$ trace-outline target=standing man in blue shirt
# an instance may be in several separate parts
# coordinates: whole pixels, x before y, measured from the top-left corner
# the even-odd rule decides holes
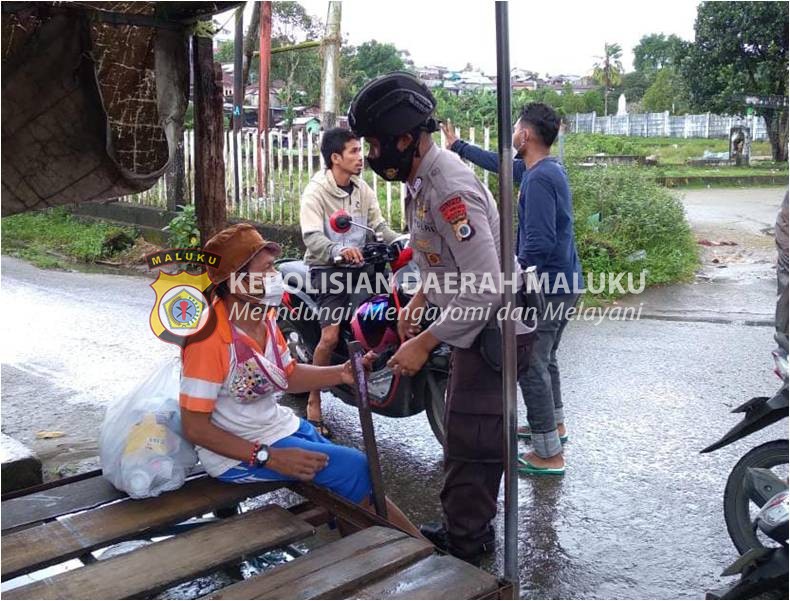
[[[532,441],[533,451],[519,456],[520,471],[527,474],[540,475],[563,475],[566,469],[561,445],[568,439],[563,410],[557,352],[563,332],[568,322],[567,310],[576,304],[583,283],[574,234],[572,200],[566,172],[560,162],[549,154],[559,132],[560,118],[552,108],[542,103],[530,103],[523,108],[514,129],[513,142],[517,157],[513,166],[514,181],[520,181],[518,209],[517,257],[521,267],[536,266],[546,295],[546,311],[538,318],[537,335],[530,358],[528,372],[518,379],[527,408],[529,426],[519,427],[519,438]],[[498,155],[462,141],[455,136],[450,123],[443,125],[447,147],[465,159],[489,171],[497,172],[499,165]]]

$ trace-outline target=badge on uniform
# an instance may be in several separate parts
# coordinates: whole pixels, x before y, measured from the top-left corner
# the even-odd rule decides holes
[[[471,239],[475,232],[468,219],[466,206],[461,197],[453,197],[442,204],[439,208],[439,210],[443,217],[452,227],[458,241],[465,241]]]
[[[414,242],[414,246],[417,250],[421,252],[426,253],[435,252],[430,240],[424,239],[416,239]]]
[[[427,209],[425,205],[424,201],[420,200],[417,202],[416,213],[417,217],[421,220],[424,220],[427,214]]]
[[[440,266],[441,264],[441,258],[439,254],[433,253],[427,253],[426,258],[429,264],[433,267]]]

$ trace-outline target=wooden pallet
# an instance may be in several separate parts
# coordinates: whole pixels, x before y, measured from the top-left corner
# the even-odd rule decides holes
[[[171,532],[175,525],[236,504],[243,500],[271,492],[286,485],[282,483],[228,484],[201,475],[190,480],[179,490],[152,499],[132,500],[115,490],[99,475],[43,486],[2,500],[2,577],[4,581],[77,558],[83,563],[82,567],[44,577],[33,576],[30,583],[4,591],[3,597],[10,599],[107,599],[148,598],[176,585],[226,567],[236,566],[244,559],[312,537],[316,527],[337,516],[352,534],[324,545],[289,562],[220,589],[207,597],[213,599],[332,599],[346,598],[441,599],[501,598],[509,592],[492,576],[452,557],[439,555],[430,544],[400,532],[382,519],[316,487],[302,484],[287,485],[309,500],[288,510],[274,503],[221,520],[192,521],[190,529],[182,528],[177,534],[123,554],[97,561],[92,552],[126,540],[147,540]]]

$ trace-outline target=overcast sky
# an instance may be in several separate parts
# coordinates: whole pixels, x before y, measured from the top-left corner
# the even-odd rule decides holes
[[[643,35],[654,33],[674,34],[691,41],[698,0],[668,0],[658,3],[611,0],[592,2],[564,0],[535,1],[514,0],[509,3],[511,66],[532,70],[540,73],[585,75],[589,73],[597,56],[602,55],[604,43],[619,43],[624,50],[623,63],[627,72],[632,69],[632,49]],[[355,45],[371,39],[394,44],[397,48],[408,51],[416,66],[439,65],[458,70],[468,62],[492,75],[496,69],[494,2],[483,0],[452,1],[428,0],[344,0],[342,10],[342,29],[345,40]],[[328,2],[320,0],[302,0],[308,12],[325,20]],[[227,13],[216,19],[223,23],[227,18]],[[232,32],[233,19],[225,28]]]

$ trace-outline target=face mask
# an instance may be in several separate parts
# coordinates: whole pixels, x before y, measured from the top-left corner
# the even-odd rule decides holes
[[[407,148],[402,151],[398,150],[397,145],[397,137],[392,137],[380,140],[380,152],[378,157],[368,159],[368,164],[374,172],[387,181],[407,181],[412,165],[412,163],[419,139],[416,135],[414,140]]]
[[[263,304],[270,306],[278,306],[282,303],[282,299],[285,291],[282,273],[278,272],[267,276],[264,280],[264,289]]]
[[[284,285],[282,273],[278,272],[277,273],[265,276],[263,281],[264,295],[255,295],[244,293],[234,293],[234,296],[248,303],[266,306],[280,306],[284,292]]]

